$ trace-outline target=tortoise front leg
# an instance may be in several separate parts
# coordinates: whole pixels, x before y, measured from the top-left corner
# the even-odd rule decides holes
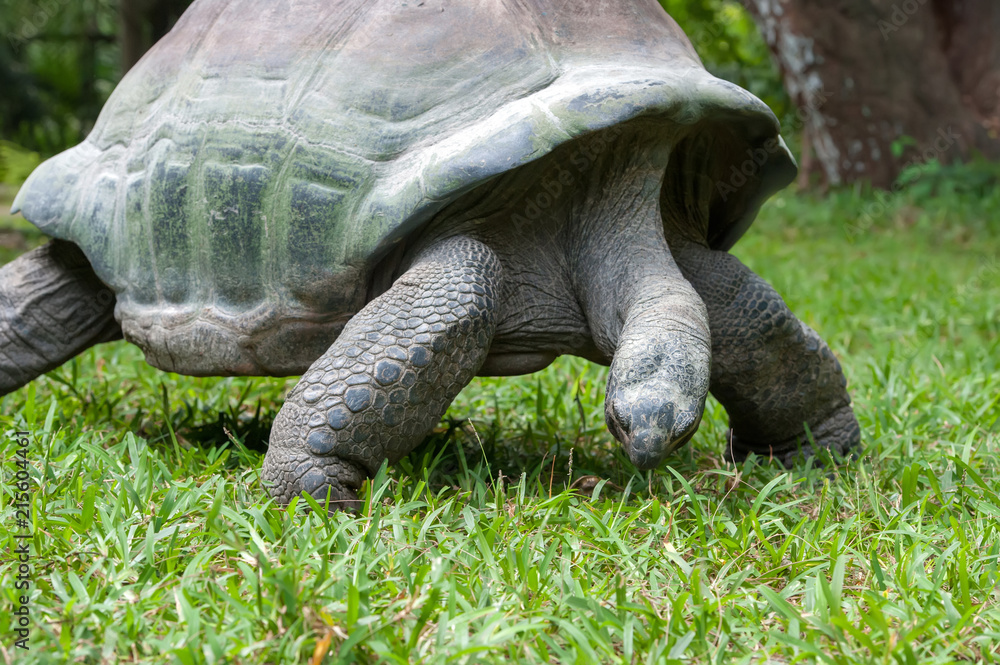
[[[799,455],[810,456],[813,452],[806,434],[806,424],[816,444],[846,458],[860,443],[860,429],[853,412],[841,366],[831,350],[815,331],[797,319],[773,288],[728,252],[714,251],[687,241],[672,242],[671,248],[684,275],[698,291],[707,306],[712,340],[712,370],[710,390],[728,412],[732,434],[726,455],[741,462],[751,451],[764,456],[774,456],[789,467]]]
[[[81,250],[71,243],[56,240],[26,253],[0,268],[0,396],[10,393],[44,373],[57,367],[95,344],[122,338],[122,332],[113,315],[116,301],[114,293],[99,280]]]
[[[312,365],[287,398],[273,426],[262,475],[273,497],[285,504],[303,491],[328,504],[329,510],[358,508],[357,490],[366,477],[373,475],[386,459],[391,465],[411,451],[441,418],[455,396],[474,377],[485,360],[495,331],[502,267],[488,246],[466,237],[454,237],[427,248],[391,288],[354,315],[330,349]]]

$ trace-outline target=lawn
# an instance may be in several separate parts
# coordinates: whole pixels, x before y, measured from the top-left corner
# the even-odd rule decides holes
[[[823,334],[844,364],[865,440],[861,458],[841,468],[783,468],[760,457],[734,468],[723,461],[726,413],[712,400],[694,442],[653,473],[638,473],[623,457],[602,422],[605,369],[567,357],[540,373],[516,379],[478,379],[459,396],[436,432],[407,459],[368,483],[364,514],[331,516],[266,502],[259,475],[268,426],[293,379],[190,379],[146,367],[138,350],[120,342],[91,351],[0,401],[4,479],[1,535],[13,553],[15,430],[29,431],[33,517],[30,651],[16,651],[11,623],[17,562],[9,555],[1,562],[0,637],[5,662],[298,663],[370,662],[737,663],[1000,663],[1000,193],[984,195],[900,193],[881,203],[869,193],[837,192],[824,199],[785,194],[773,201],[734,252],[776,286],[799,316]],[[42,240],[0,210],[0,262]]]

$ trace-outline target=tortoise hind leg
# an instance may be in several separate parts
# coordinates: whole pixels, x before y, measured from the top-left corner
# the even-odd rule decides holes
[[[825,342],[810,327],[798,320],[771,286],[728,253],[681,241],[671,245],[681,270],[702,297],[708,309],[712,342],[711,393],[723,404],[729,416],[732,435],[726,455],[740,462],[751,452],[777,458],[788,467],[800,456],[814,454],[805,430],[807,425],[816,445],[847,458],[860,443],[860,430],[853,412],[841,366]]]
[[[71,243],[55,240],[46,245],[26,253],[0,268],[0,396],[10,393],[96,344],[122,338],[121,330],[113,315],[116,301],[114,293],[99,280],[81,250]]]
[[[383,294],[371,302],[350,320],[331,348],[312,365],[286,399],[274,424],[262,474],[273,497],[285,504],[303,491],[322,501],[329,501],[328,510],[358,508],[357,490],[366,477],[374,474],[386,459],[391,465],[411,451],[438,422],[455,396],[476,374],[485,360],[495,331],[502,271],[494,252],[480,242],[461,236],[445,240],[424,251],[412,266]]]

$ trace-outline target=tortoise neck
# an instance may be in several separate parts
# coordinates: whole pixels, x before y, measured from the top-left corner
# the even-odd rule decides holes
[[[658,201],[668,152],[636,129],[615,129],[567,145],[535,163],[503,175],[494,182],[462,197],[441,213],[406,251],[406,256],[397,263],[396,274],[405,269],[422,248],[453,235],[466,235],[487,244],[500,258],[510,279],[506,280],[495,343],[509,353],[518,348],[574,354],[609,364],[630,313],[649,307],[649,303],[669,297],[681,285],[688,288],[672,258],[664,236]]]
[[[690,289],[673,259],[664,236],[659,204],[659,195],[663,172],[660,165],[649,161],[635,161],[612,166],[603,186],[588,188],[586,197],[569,230],[572,236],[569,259],[574,268],[574,290],[587,318],[595,344],[609,358],[614,354],[629,323],[670,315],[655,304]]]

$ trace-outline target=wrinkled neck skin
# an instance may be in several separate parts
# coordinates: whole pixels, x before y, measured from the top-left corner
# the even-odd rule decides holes
[[[447,236],[468,235],[486,244],[499,256],[504,270],[502,310],[494,340],[481,375],[523,374],[546,367],[556,356],[568,353],[611,366],[606,403],[608,426],[640,468],[650,468],[692,435],[700,419],[709,382],[710,340],[706,308],[675,263],[665,240],[659,198],[670,147],[643,141],[643,132],[617,129],[593,139],[573,142],[534,164],[504,176],[456,202],[433,222],[400,264],[403,268],[425,247]]]

